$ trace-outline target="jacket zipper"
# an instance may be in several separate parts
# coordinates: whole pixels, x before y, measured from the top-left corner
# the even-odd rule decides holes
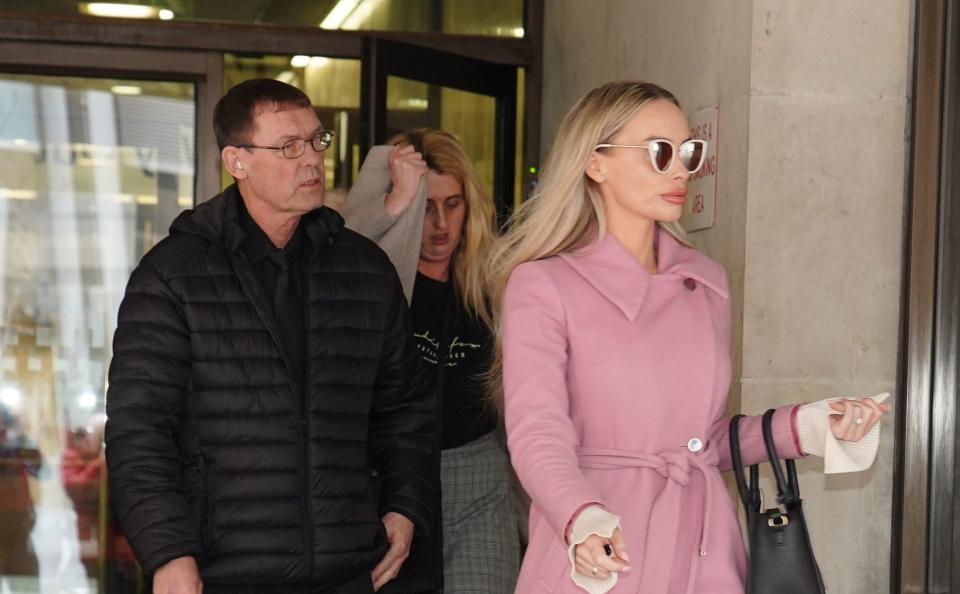
[[[303,301],[305,334],[304,335],[304,366],[303,391],[298,395],[300,402],[301,438],[303,453],[304,512],[305,516],[306,563],[308,580],[313,581],[314,577],[314,548],[310,483],[310,473],[309,432],[307,394],[309,382],[307,381],[310,371],[309,342],[310,338],[310,308],[306,306],[309,302],[309,277],[304,263],[301,264],[305,266],[299,270],[300,278],[301,296]],[[293,389],[296,389],[296,381]]]
[[[290,364],[273,317],[267,314],[264,305],[266,297],[245,258],[238,256],[236,251],[231,251],[231,263],[238,276],[242,292],[251,302],[280,352],[292,384],[292,389],[300,402],[299,420],[303,459],[304,511],[306,570],[308,580],[312,580],[314,571],[313,548],[313,533],[311,525],[312,511],[310,500],[309,461],[309,437],[307,415],[306,393],[307,387],[304,380],[304,393],[298,392]],[[309,289],[306,271],[312,259],[302,264],[300,275],[304,313],[304,326],[309,329],[309,309],[307,306]],[[304,337],[304,350],[308,352],[309,330]],[[304,374],[308,373],[309,357],[304,360]]]

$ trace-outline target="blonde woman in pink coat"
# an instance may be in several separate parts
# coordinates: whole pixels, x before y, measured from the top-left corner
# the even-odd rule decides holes
[[[531,498],[530,537],[516,593],[743,594],[746,558],[734,506],[726,492],[719,472],[730,468],[725,407],[731,377],[729,288],[723,268],[693,248],[678,227],[689,175],[700,167],[705,145],[690,136],[690,127],[674,96],[654,84],[618,81],[588,92],[562,122],[535,197],[518,209],[512,227],[495,248],[487,270],[498,318],[498,349],[509,447],[514,468]],[[869,467],[877,450],[880,417],[889,409],[880,396],[781,407],[772,420],[777,450],[784,458],[826,453],[825,471],[848,471]],[[759,416],[740,423],[745,464],[764,459]]]

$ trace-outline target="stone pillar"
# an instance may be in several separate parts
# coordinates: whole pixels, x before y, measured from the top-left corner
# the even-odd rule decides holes
[[[896,381],[906,169],[911,17],[909,3],[895,0],[845,2],[760,0],[754,11],[747,198],[743,336],[742,406],[745,412],[757,412],[781,403],[840,395],[862,395],[894,390]],[[893,450],[893,419],[884,423],[879,461],[867,472],[824,477],[820,460],[806,459],[799,465],[812,536],[832,592],[888,592]]]

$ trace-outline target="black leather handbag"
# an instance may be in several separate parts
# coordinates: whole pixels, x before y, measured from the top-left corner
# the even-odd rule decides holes
[[[749,484],[745,479],[739,444],[739,420],[743,415],[734,416],[731,420],[729,432],[731,457],[741,499],[746,510],[749,547],[749,559],[747,583],[747,594],[824,594],[825,590],[821,574],[813,552],[803,513],[794,460],[786,460],[787,473],[785,477],[776,452],[772,432],[772,419],[774,412],[772,408],[764,414],[762,422],[763,436],[778,491],[777,499],[778,507],[762,510],[758,465],[751,465],[749,472]]]

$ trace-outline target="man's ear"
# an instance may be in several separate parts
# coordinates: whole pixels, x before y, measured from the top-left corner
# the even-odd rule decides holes
[[[601,183],[605,181],[606,175],[605,169],[602,162],[598,157],[598,154],[595,150],[591,155],[589,159],[585,173],[589,177],[596,183]]]
[[[243,157],[242,153],[237,147],[227,146],[221,152],[221,159],[225,167],[232,177],[238,180],[245,179],[248,175],[243,163]]]

